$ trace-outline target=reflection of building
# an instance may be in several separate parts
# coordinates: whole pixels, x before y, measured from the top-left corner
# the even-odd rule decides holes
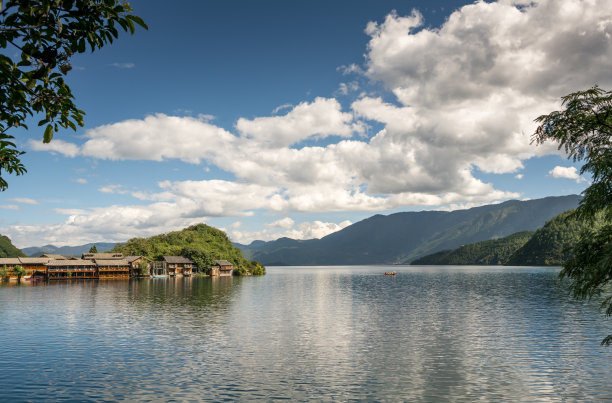
[[[233,272],[233,264],[230,262],[226,260],[215,260],[216,264],[211,267],[210,271],[210,275],[213,276],[232,276]]]
[[[179,275],[188,276],[192,274],[194,262],[189,259],[182,256],[164,256],[163,259],[164,267],[169,275],[172,276]]]

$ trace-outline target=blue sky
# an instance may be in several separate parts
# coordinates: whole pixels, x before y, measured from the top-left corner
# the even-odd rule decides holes
[[[98,52],[78,55],[67,78],[80,108],[86,111],[85,126],[76,132],[60,132],[48,146],[41,143],[42,131],[32,125],[29,132],[15,132],[29,173],[9,179],[9,189],[0,195],[0,231],[20,247],[49,244],[72,245],[90,242],[114,242],[176,230],[200,221],[225,230],[233,241],[248,243],[256,239],[320,237],[374,214],[429,209],[456,209],[502,201],[581,193],[589,179],[576,176],[578,167],[557,151],[554,144],[537,147],[529,143],[536,116],[560,108],[560,96],[597,84],[608,90],[612,81],[612,8],[607,0],[564,0],[477,2],[453,1],[280,1],[170,2],[131,1],[134,10],[150,27],[127,35]]]

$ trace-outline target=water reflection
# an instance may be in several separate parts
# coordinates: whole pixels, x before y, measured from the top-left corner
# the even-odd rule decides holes
[[[383,276],[388,267],[290,268],[270,268],[266,277],[240,278],[186,278],[121,281],[55,282],[44,286],[0,287],[0,323],[7,325],[0,332],[4,340],[18,340],[19,348],[0,350],[0,369],[17,377],[0,377],[1,396],[10,400],[173,400],[271,400],[275,399],[314,400],[438,401],[443,400],[611,400],[612,388],[604,375],[611,369],[609,349],[599,347],[599,339],[608,333],[596,304],[582,304],[571,299],[557,279],[557,271],[546,269],[397,267],[398,277]],[[17,382],[13,379],[30,379],[35,372],[36,382]]]

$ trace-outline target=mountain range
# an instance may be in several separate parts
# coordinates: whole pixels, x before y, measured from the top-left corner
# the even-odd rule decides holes
[[[255,241],[248,245],[236,244],[247,258],[255,260],[265,265],[349,265],[372,264],[407,264],[423,256],[444,250],[454,249],[462,245],[505,237],[518,232],[535,230],[543,226],[548,220],[565,211],[577,207],[581,198],[578,194],[523,201],[514,200],[464,210],[407,212],[374,216],[356,223],[320,239],[300,240],[285,238],[267,242]]]
[[[109,250],[115,247],[116,243],[105,243],[102,242],[98,243],[89,243],[84,245],[59,247],[52,245],[47,245],[39,247],[27,247],[20,250],[25,254],[25,255],[35,257],[45,254],[70,255],[75,256],[80,256],[84,253],[88,252],[92,246],[96,246],[97,250],[101,252]]]

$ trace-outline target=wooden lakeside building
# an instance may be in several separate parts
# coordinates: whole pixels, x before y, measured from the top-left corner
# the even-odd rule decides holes
[[[226,260],[215,260],[215,265],[212,266],[210,270],[210,276],[232,276],[233,272],[233,264]]]
[[[189,259],[182,256],[163,256],[163,266],[167,273],[171,276],[189,276],[193,273],[194,262]]]
[[[18,279],[13,269],[17,266],[21,266],[26,271],[22,279],[29,280],[93,279],[124,279],[141,276],[139,268],[141,263],[146,262],[148,269],[146,275],[156,275],[165,274],[173,277],[190,276],[196,269],[195,263],[186,257],[180,256],[164,256],[162,261],[155,262],[143,256],[124,256],[119,253],[86,253],[80,258],[71,256],[47,254],[36,257],[0,258],[0,268],[7,269],[8,279]],[[226,260],[216,260],[214,265],[205,272],[212,276],[233,276],[233,264]]]
[[[95,259],[94,261],[97,267],[98,271],[98,277],[101,279],[124,278],[130,278],[130,270],[131,266],[126,259]]]
[[[61,260],[49,260],[47,264],[47,275],[49,280],[72,279],[93,279],[98,278],[98,268],[95,262],[90,260],[78,259],[65,259]]]

